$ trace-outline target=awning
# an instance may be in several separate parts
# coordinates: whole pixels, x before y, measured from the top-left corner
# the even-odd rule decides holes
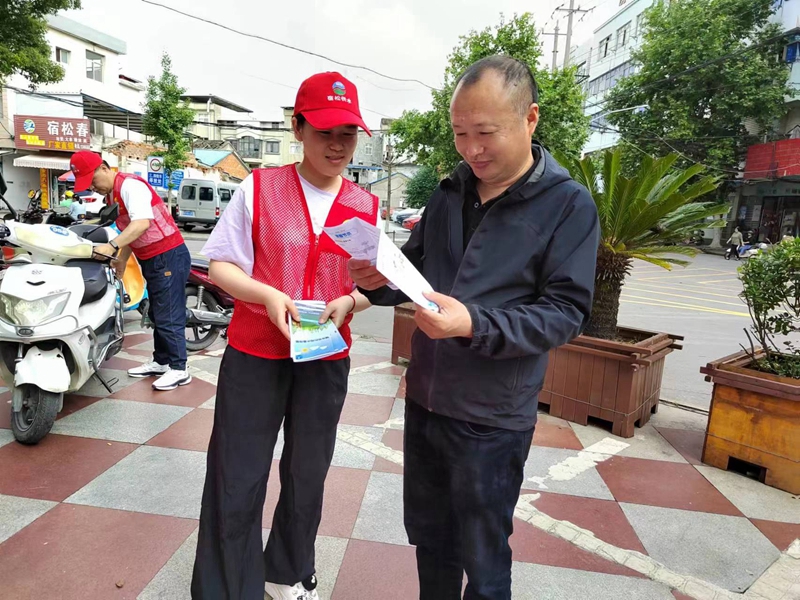
[[[25,167],[45,169],[49,169],[62,172],[70,170],[70,161],[71,155],[67,153],[63,154],[52,154],[40,153],[38,154],[24,155],[14,159],[13,165],[16,167]]]
[[[143,133],[143,115],[109,103],[83,93],[83,104],[84,116],[88,118],[93,119],[131,131]]]
[[[65,182],[74,182],[75,180],[74,174],[70,171],[58,177],[58,181]]]

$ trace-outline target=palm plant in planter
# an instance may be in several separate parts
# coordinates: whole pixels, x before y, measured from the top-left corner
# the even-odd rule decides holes
[[[729,468],[731,458],[754,465],[764,483],[800,495],[800,351],[796,336],[800,331],[800,238],[783,242],[764,255],[749,260],[739,271],[743,287],[742,298],[747,302],[753,325],[747,334],[748,344],[742,346],[741,352],[712,363],[701,369],[714,384],[711,408],[703,455],[704,462],[723,469]]]
[[[697,201],[715,190],[719,184],[715,177],[701,175],[704,167],[674,168],[679,155],[672,154],[662,158],[644,156],[639,170],[631,177],[624,176],[621,170],[621,153],[620,149],[606,152],[601,172],[589,156],[579,161],[559,154],[556,158],[568,169],[572,177],[588,189],[596,202],[601,226],[601,240],[598,252],[593,313],[584,335],[551,353],[549,368],[540,402],[550,405],[550,414],[585,424],[590,416],[611,422],[613,433],[626,437],[633,436],[634,423],[645,424],[658,405],[664,357],[677,347],[675,342],[679,337],[618,327],[618,311],[623,286],[636,258],[668,269],[689,264],[681,255],[694,256],[698,250],[680,245],[707,218],[727,213],[728,205]]]

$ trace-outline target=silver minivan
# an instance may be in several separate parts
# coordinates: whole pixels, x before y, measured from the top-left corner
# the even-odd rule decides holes
[[[177,221],[182,224],[185,231],[192,231],[196,225],[214,226],[217,222],[230,201],[239,184],[235,183],[201,179],[183,179],[180,186],[178,197],[178,208]]]

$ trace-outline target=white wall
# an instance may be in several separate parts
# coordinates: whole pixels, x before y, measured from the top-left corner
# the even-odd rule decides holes
[[[5,196],[15,209],[25,209],[29,201],[27,195],[30,189],[38,190],[40,187],[40,173],[39,169],[31,168],[23,168],[12,166],[15,156],[7,154],[0,157],[0,162],[2,162],[2,172],[8,186],[8,190]],[[0,206],[0,211],[3,211],[4,206]]]
[[[781,7],[776,12],[772,20],[774,22],[782,24],[785,30],[789,30],[800,27],[800,3],[795,0],[784,0]]]

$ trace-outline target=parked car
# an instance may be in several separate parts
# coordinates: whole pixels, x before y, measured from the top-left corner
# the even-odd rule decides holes
[[[386,220],[387,216],[387,207],[382,207],[381,210],[381,218],[382,220]],[[390,219],[393,215],[394,215],[395,211],[394,207],[392,209],[388,211]]]
[[[392,215],[392,220],[401,226],[405,219],[418,213],[418,209],[406,208],[407,209],[396,210]]]
[[[418,215],[413,215],[404,220],[402,227],[410,231],[414,229],[421,219],[422,218],[421,214],[416,214]]]
[[[218,221],[239,185],[235,183],[200,179],[184,179],[181,184],[178,200],[178,210],[177,221],[182,224],[185,231],[192,231],[196,225],[204,225],[213,227]]]

